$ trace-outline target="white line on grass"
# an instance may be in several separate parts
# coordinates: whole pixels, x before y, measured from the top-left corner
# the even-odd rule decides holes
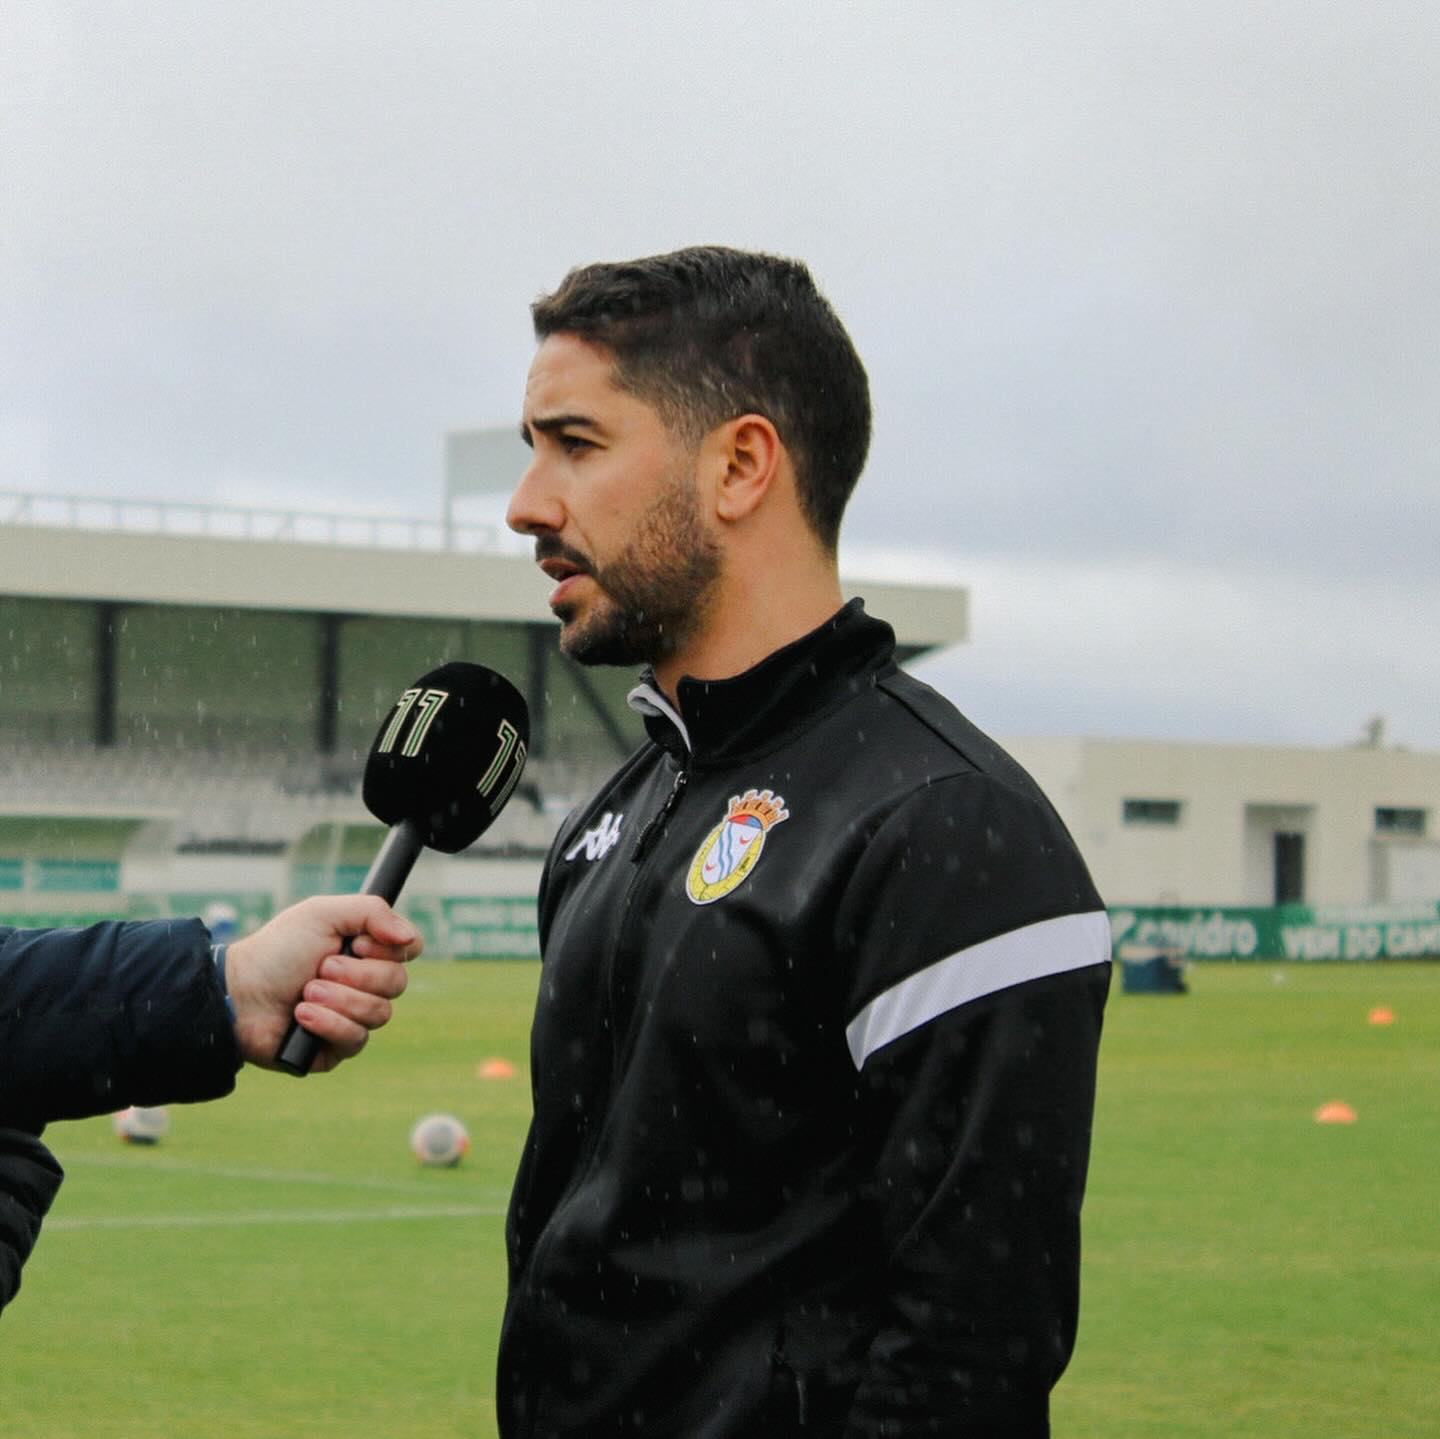
[[[44,1221],[44,1233],[91,1230],[146,1229],[189,1229],[286,1224],[345,1224],[432,1219],[491,1218],[504,1216],[504,1209],[493,1206],[462,1205],[441,1207],[394,1207],[372,1210],[256,1210],[235,1214],[210,1214],[75,1217],[55,1216]]]
[[[93,1167],[120,1168],[136,1172],[148,1170],[228,1179],[283,1183],[314,1184],[329,1187],[346,1187],[412,1194],[432,1194],[430,1185],[421,1181],[399,1181],[320,1173],[311,1171],[288,1171],[262,1167],[228,1166],[195,1163],[138,1153],[110,1155],[92,1154],[62,1156],[65,1167]],[[484,1198],[504,1201],[508,1192],[490,1187],[479,1192]]]

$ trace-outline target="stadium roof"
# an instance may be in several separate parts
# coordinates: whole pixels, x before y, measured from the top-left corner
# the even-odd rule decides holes
[[[0,495],[0,529],[7,537],[0,592],[52,598],[539,623],[553,623],[545,601],[551,585],[526,553],[517,553],[490,527],[455,527],[429,521],[241,510],[157,502],[149,506],[101,501],[60,501],[11,493]],[[958,644],[968,637],[968,593],[963,587],[841,577],[846,596],[862,595],[869,610],[894,625],[900,645],[912,651]]]

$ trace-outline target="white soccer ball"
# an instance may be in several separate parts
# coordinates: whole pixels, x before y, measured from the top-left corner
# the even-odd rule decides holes
[[[463,1124],[451,1114],[438,1113],[424,1116],[415,1124],[410,1135],[410,1148],[419,1162],[428,1166],[451,1167],[458,1165],[470,1146],[469,1136]]]
[[[170,1122],[167,1110],[163,1108],[130,1107],[115,1114],[113,1122],[116,1134],[127,1143],[154,1145],[169,1131]]]

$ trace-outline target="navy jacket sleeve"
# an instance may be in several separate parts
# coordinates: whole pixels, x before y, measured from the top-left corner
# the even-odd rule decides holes
[[[20,1287],[21,1269],[37,1238],[42,1220],[49,1208],[63,1176],[59,1165],[35,1135],[18,1129],[0,1128],[0,1309],[4,1308]]]
[[[210,955],[208,932],[197,919],[138,923],[107,922],[85,929],[34,930],[0,929],[0,1125],[36,1130],[48,1121],[84,1117],[126,1107],[210,1099],[231,1091],[240,1060],[232,1026]]]
[[[134,1105],[215,1098],[232,1090],[240,1056],[210,954],[209,936],[198,920],[100,924],[88,929],[24,930],[0,928],[0,1309],[19,1288],[20,1273],[64,1174],[37,1136],[48,1120],[82,1117]]]
[[[869,1207],[882,1315],[849,1416],[849,1436],[996,1436],[1037,1439],[1048,1434],[1048,1397],[1073,1348],[1078,1308],[1079,1216],[1089,1150],[1098,1044],[1108,980],[1108,924],[1083,863],[1044,797],[984,776],[962,774],[916,793],[877,829],[848,888],[837,933],[852,981],[846,1034],[859,1079],[856,1129],[868,1157]]]

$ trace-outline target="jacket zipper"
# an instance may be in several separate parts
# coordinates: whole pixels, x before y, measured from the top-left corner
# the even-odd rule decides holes
[[[803,1429],[808,1427],[808,1393],[805,1379],[791,1363],[785,1352],[781,1350],[775,1354],[773,1362],[778,1370],[787,1377],[793,1390],[793,1397],[795,1405],[795,1420],[798,1427]]]
[[[620,951],[631,913],[635,894],[643,874],[640,864],[655,836],[678,806],[688,782],[688,773],[682,764],[663,803],[642,830],[630,858],[635,868],[628,885],[607,968],[605,984],[607,1000],[612,1020],[612,1084],[619,1057],[619,1036],[613,1022],[615,1011],[613,988],[615,955]],[[601,1132],[598,1124],[587,1142],[581,1162],[576,1165],[579,1176],[567,1190],[555,1208],[560,1209],[588,1178]],[[549,1246],[541,1241],[531,1252],[528,1268],[532,1274],[538,1270],[542,1258]],[[539,1418],[536,1408],[532,1403],[526,1433],[532,1436]],[[528,1397],[534,1400],[534,1385],[528,1389]]]
[[[623,903],[614,945],[608,958],[606,978],[606,993],[609,1011],[612,1018],[612,1076],[619,1065],[620,1039],[618,1026],[614,1022],[616,1011],[614,989],[616,958],[625,949],[624,940],[631,921],[635,896],[644,874],[643,860],[662,828],[678,807],[688,783],[688,772],[682,764],[677,771],[670,790],[661,806],[641,831],[631,855],[633,870]]]
[[[678,805],[688,782],[688,772],[683,765],[678,768],[670,791],[661,807],[642,830],[631,856],[632,864],[639,864],[656,836]],[[621,923],[622,930],[627,916],[634,886],[632,882],[631,891],[627,895]]]

